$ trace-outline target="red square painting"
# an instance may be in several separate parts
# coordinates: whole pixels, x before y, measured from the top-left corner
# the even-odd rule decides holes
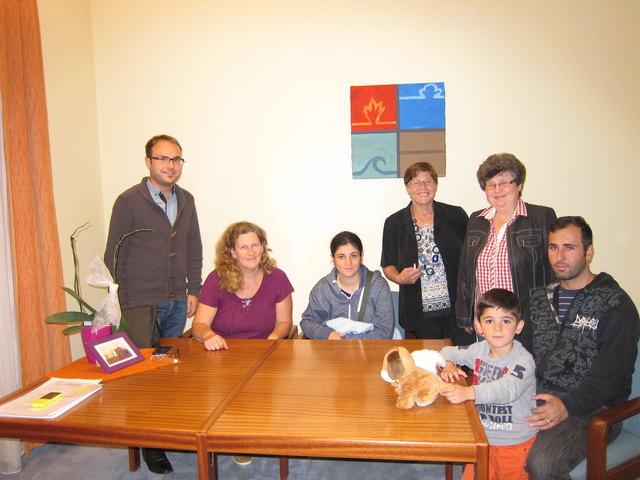
[[[351,86],[351,123],[352,131],[368,131],[393,130],[397,128],[397,85],[374,85],[370,86]]]

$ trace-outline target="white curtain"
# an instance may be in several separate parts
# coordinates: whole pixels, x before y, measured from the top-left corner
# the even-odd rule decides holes
[[[2,118],[2,100],[0,96],[0,330],[2,334],[0,338],[0,398],[20,388],[20,379],[18,345],[16,315],[14,302],[11,245],[9,230],[10,220],[8,208],[7,183]],[[21,442],[18,440],[0,439],[0,474],[18,473],[21,469]]]

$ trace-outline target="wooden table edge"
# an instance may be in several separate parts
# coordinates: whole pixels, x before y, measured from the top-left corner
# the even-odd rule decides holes
[[[465,402],[465,406],[467,410],[472,427],[473,433],[476,439],[477,449],[476,462],[476,480],[488,480],[488,469],[489,465],[488,458],[489,447],[485,432],[473,401],[470,400]]]
[[[207,447],[208,439],[208,432],[218,418],[259,369],[266,360],[277,348],[284,339],[278,339],[264,352],[242,379],[224,398],[196,431],[196,450],[198,469],[198,478],[202,480],[215,480],[216,476],[215,465]]]

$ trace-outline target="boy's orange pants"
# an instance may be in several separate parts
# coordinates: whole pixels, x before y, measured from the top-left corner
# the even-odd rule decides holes
[[[529,476],[525,469],[526,460],[529,452],[537,436],[535,435],[525,442],[516,445],[496,446],[489,446],[489,480],[528,480]],[[461,480],[474,480],[475,464],[467,464],[464,469]]]

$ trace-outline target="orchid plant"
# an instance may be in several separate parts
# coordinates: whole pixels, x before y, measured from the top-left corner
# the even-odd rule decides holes
[[[70,325],[61,332],[67,335],[78,332],[82,329],[93,324],[94,318],[97,310],[82,299],[79,277],[79,270],[76,246],[77,236],[83,231],[92,226],[87,222],[75,230],[70,237],[74,269],[74,280],[73,289],[62,287],[64,291],[75,299],[78,303],[79,311],[67,311],[54,314],[45,318],[45,323],[64,324]],[[132,235],[144,231],[148,231],[153,232],[154,230],[147,228],[132,231],[122,236],[119,240],[114,249],[113,260],[114,270],[117,265],[120,247],[125,240]],[[118,330],[127,332],[130,335],[129,327],[124,316],[121,316]],[[114,273],[114,283],[118,283]]]

